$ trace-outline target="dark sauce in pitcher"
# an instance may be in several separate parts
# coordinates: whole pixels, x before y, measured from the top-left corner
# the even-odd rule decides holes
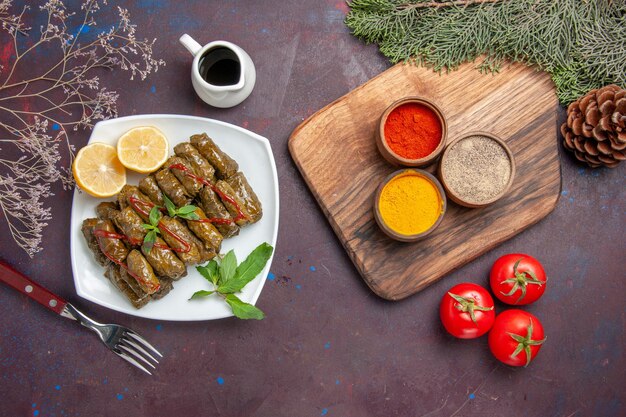
[[[235,52],[228,48],[222,47],[217,47],[206,52],[201,58],[199,62],[199,72],[201,76],[207,83],[218,86],[224,86],[238,84],[241,74],[241,64]]]

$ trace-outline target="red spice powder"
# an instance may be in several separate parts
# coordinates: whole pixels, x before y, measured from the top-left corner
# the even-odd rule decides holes
[[[415,103],[407,103],[395,108],[388,116],[384,128],[386,143],[393,152],[402,157],[408,159],[418,159],[423,158],[431,154],[437,147],[441,141],[442,133],[442,126],[435,112],[429,108],[421,104]]]

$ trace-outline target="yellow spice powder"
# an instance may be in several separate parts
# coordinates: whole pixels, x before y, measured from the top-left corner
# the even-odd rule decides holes
[[[416,173],[404,173],[393,178],[382,190],[379,200],[379,208],[382,219],[387,226],[396,232],[405,235],[414,235],[424,232],[434,225],[442,211],[442,201],[437,188],[430,180]]]

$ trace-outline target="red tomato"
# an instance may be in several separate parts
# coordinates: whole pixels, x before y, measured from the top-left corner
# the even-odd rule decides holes
[[[545,340],[544,331],[541,323],[537,317],[525,311],[517,309],[511,309],[503,312],[498,315],[488,337],[488,342],[490,350],[497,359],[506,364],[513,366],[527,366],[538,353]]]
[[[498,299],[506,304],[517,305],[526,305],[534,302],[542,296],[545,291],[547,279],[544,269],[536,259],[528,255],[522,254],[508,254],[497,259],[493,266],[490,273],[490,285],[493,292]]]
[[[466,339],[476,338],[486,333],[492,326],[495,318],[494,303],[493,299],[486,289],[476,284],[470,283],[462,283],[453,287],[443,296],[440,306],[440,318],[446,330],[455,337]]]

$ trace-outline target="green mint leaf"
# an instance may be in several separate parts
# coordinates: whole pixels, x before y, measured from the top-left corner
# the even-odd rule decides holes
[[[178,209],[177,212],[178,215],[184,215],[192,213],[197,209],[197,207],[193,205],[187,205]]]
[[[201,291],[197,291],[191,296],[190,300],[193,299],[195,299],[205,297],[214,293],[216,291],[212,291],[200,290]]]
[[[155,228],[154,226],[147,224],[143,223],[145,224],[140,225],[146,230],[154,230]]]
[[[219,279],[219,273],[218,271],[219,267],[217,261],[211,260],[207,265],[203,266],[197,266],[196,269],[202,276],[210,282],[216,285]]]
[[[178,217],[189,220],[198,220],[201,218],[194,212],[190,212],[192,213],[185,214],[177,213]]]
[[[176,214],[176,208],[172,201],[164,194],[163,193],[163,198],[165,205],[166,208],[170,217],[174,217]]]
[[[143,247],[145,248],[146,252],[150,253],[150,252],[153,247],[156,240],[156,230],[151,230],[145,235],[143,243]]]
[[[153,206],[149,214],[149,218],[150,224],[156,227],[158,224],[161,218],[161,214],[158,207],[156,206],[157,205]]]
[[[253,319],[260,320],[265,317],[264,313],[256,307],[248,303],[241,301],[238,297],[233,294],[228,294],[225,299],[225,300],[230,306],[235,316],[241,319]]]
[[[237,266],[237,261],[236,256],[233,250],[230,250],[224,257],[221,261],[219,271],[220,280],[218,281],[220,284],[224,284],[230,281],[234,277]]]
[[[273,251],[273,247],[267,243],[262,243],[250,253],[250,255],[237,267],[233,278],[225,282],[222,282],[218,289],[219,292],[223,294],[231,294],[239,291],[259,274],[263,269],[270,257]]]

